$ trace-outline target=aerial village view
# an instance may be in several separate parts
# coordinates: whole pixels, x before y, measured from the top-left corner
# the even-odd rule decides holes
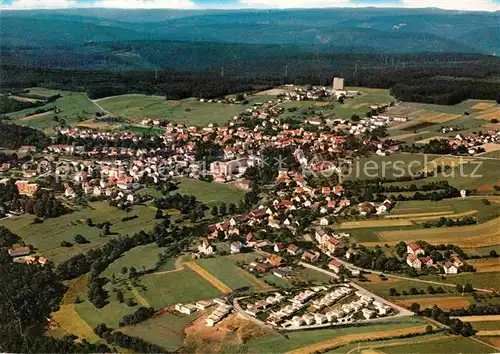
[[[429,54],[431,66],[422,65],[419,58],[403,66],[385,58],[383,68],[363,69],[321,71],[321,84],[303,72],[292,80],[293,59],[286,65],[285,79],[249,78],[230,79],[229,68],[217,68],[204,85],[196,74],[152,70],[131,64],[134,43],[127,49],[112,48],[111,63],[131,66],[119,72],[106,67],[76,66],[79,49],[110,56],[92,39],[81,45],[72,42],[76,32],[64,38],[72,49],[51,44],[50,21],[74,21],[91,33],[98,28],[132,28],[139,33],[143,18],[124,26],[111,10],[95,29],[92,20],[101,16],[87,9],[83,20],[70,10],[40,12],[6,11],[1,21],[34,38],[42,30],[36,62],[32,50],[20,46],[12,29],[6,29],[0,112],[0,348],[2,352],[94,353],[99,352],[154,353],[500,353],[500,83],[499,59],[487,54],[465,54],[452,62],[439,54]],[[238,16],[239,12],[200,12],[190,21],[219,21],[218,16]],[[68,51],[68,64],[41,64],[60,51]],[[168,82],[167,94],[151,90],[162,82]],[[14,56],[26,58],[22,67],[13,65]],[[418,76],[399,84],[412,69]],[[407,23],[400,23],[389,30],[402,32]],[[174,11],[166,21],[185,18]],[[397,84],[384,87],[387,74]],[[437,79],[435,91],[426,85]],[[385,10],[372,10],[379,18]],[[215,55],[206,48],[202,55]],[[182,41],[177,49],[182,59]]]

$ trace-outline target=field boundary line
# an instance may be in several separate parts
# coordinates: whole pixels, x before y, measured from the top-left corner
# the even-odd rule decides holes
[[[495,321],[500,321],[500,315],[475,315],[471,316],[466,316],[450,317],[454,319],[456,318],[464,322],[476,322]]]
[[[438,337],[428,338],[424,338],[426,339],[405,342],[401,342],[389,343],[384,344],[384,343],[372,345],[361,346],[358,348],[354,348],[347,352],[346,354],[351,354],[355,352],[359,349],[382,349],[384,348],[397,346],[404,345],[408,345],[424,343],[440,340],[444,340],[450,337],[440,336],[436,336]]]
[[[217,288],[222,292],[228,294],[232,292],[232,289],[217,278],[210,273],[205,269],[199,265],[194,262],[189,262],[184,264],[210,283]]]

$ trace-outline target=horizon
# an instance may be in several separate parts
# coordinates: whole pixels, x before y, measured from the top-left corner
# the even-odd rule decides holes
[[[465,12],[500,12],[500,0],[477,0],[473,1],[459,0],[442,0],[437,4],[431,0],[367,0],[363,1],[345,0],[314,0],[310,1],[300,0],[224,0],[220,1],[204,0],[84,0],[50,0],[46,1],[32,0],[0,0],[0,10],[60,10],[93,9],[136,10],[198,10],[202,11],[217,10],[290,10],[325,9],[366,9],[370,8],[387,9],[434,9]]]

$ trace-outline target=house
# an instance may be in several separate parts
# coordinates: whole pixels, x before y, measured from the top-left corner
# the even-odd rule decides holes
[[[377,207],[377,214],[381,214],[387,212],[393,207],[393,203],[390,200],[386,199],[382,204]]]
[[[355,256],[355,253],[353,249],[351,248],[350,248],[346,251],[345,255],[346,259],[348,259],[349,260],[354,254]]]
[[[236,253],[240,253],[243,246],[241,242],[240,241],[236,241],[231,243],[230,250],[232,254]]]
[[[419,244],[413,242],[408,244],[407,245],[407,253],[410,254],[417,256],[420,255],[424,255],[425,253],[425,252],[421,247]]]
[[[423,257],[419,257],[419,259],[422,265],[428,266],[432,266],[433,265],[433,261],[431,257],[427,256]]]
[[[298,246],[292,244],[287,247],[287,253],[291,255],[295,256],[299,254],[300,254],[301,250]]]
[[[252,233],[250,233],[246,235],[245,239],[245,243],[247,247],[252,247],[256,245],[257,241],[255,238]]]
[[[449,262],[445,262],[443,265],[443,269],[445,274],[456,274],[458,273],[458,269],[453,263]]]
[[[276,243],[274,246],[274,252],[278,253],[284,250],[285,248],[285,246],[281,243]]]
[[[329,223],[328,219],[325,217],[324,217],[320,219],[319,224],[322,226],[327,226]]]
[[[29,255],[31,251],[29,247],[15,247],[13,248],[9,248],[8,252],[11,257],[17,257],[22,256]]]
[[[416,255],[412,254],[408,254],[407,259],[407,264],[411,267],[415,269],[420,270],[422,265],[422,263],[418,257]]]
[[[364,315],[365,319],[369,319],[373,317],[375,314],[376,313],[372,310],[371,310],[364,308],[363,310],[362,308],[363,317]]]
[[[317,262],[320,256],[320,252],[316,251],[307,251],[305,252],[304,252],[301,258],[303,260],[312,263]]]
[[[371,214],[375,212],[375,206],[373,203],[369,202],[366,202],[359,204],[359,211],[361,215],[366,215]]]
[[[209,239],[205,237],[205,239],[204,237],[202,243],[198,248],[199,252],[204,254],[207,255],[212,255],[214,251],[213,252],[213,247],[212,247]]]
[[[328,264],[328,268],[332,270],[336,273],[339,273],[343,266],[342,262],[338,259],[337,258],[333,258]]]
[[[285,262],[285,261],[281,256],[275,255],[270,255],[268,259],[267,260],[269,264],[273,267],[278,267],[284,264]]]

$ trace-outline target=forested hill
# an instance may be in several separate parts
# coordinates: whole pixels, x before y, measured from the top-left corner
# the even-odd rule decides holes
[[[6,91],[35,86],[87,92],[90,98],[98,98],[128,93],[139,93],[165,95],[170,99],[180,99],[190,97],[215,98],[231,93],[258,90],[287,83],[296,84],[330,85],[332,77],[337,76],[345,77],[347,85],[384,88],[392,88],[392,94],[400,100],[442,104],[455,104],[467,98],[488,99],[497,99],[500,92],[500,57],[463,54],[378,55],[338,54],[312,55],[308,54],[298,55],[288,60],[277,55],[266,58],[248,58],[243,63],[233,62],[234,66],[226,65],[225,74],[222,78],[219,67],[195,70],[177,71],[168,70],[115,72],[49,69],[32,67],[5,65],[0,66],[0,74],[3,79],[2,90]],[[184,67],[191,69],[190,63],[183,63]],[[285,76],[284,67],[288,69]]]
[[[209,11],[141,10],[84,9],[74,10],[3,11],[1,15],[2,27],[2,46],[16,47],[55,48],[60,46],[77,48],[89,43],[116,42],[131,40],[151,41],[156,40],[249,44],[266,45],[318,45],[327,51],[332,48],[355,47],[363,48],[371,47],[376,51],[392,53],[436,52],[471,52],[489,54],[500,52],[499,13],[446,11],[434,9],[414,9],[338,8],[332,9]]]

